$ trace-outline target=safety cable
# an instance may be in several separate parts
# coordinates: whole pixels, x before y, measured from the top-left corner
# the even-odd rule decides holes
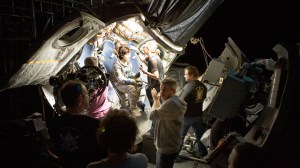
[[[199,38],[199,43],[202,49],[203,55],[205,59],[206,66],[208,67],[208,58],[207,57],[209,57],[211,59],[213,59],[210,55],[205,48],[204,42],[202,37]]]

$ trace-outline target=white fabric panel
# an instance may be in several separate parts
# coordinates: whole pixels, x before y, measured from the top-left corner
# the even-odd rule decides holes
[[[27,62],[23,64],[19,71],[10,78],[8,86],[4,89],[20,87],[26,85],[36,85],[38,84],[45,85],[48,81],[50,77],[57,74],[72,58],[83,46],[90,39],[102,28],[104,27],[104,23],[103,23],[96,18],[90,15],[85,13],[81,13],[81,17],[79,17],[69,22],[68,22],[59,29],[37,50]],[[79,27],[80,25],[80,29],[83,29],[83,33],[86,33],[85,36],[77,39],[74,39],[75,43],[69,45],[64,47],[56,47],[55,44],[58,44],[60,38],[72,30]],[[83,23],[81,26],[81,22]]]

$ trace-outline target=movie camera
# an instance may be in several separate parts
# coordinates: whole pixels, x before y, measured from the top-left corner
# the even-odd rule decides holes
[[[84,66],[80,68],[78,65],[75,65],[70,68],[59,75],[51,76],[49,80],[49,84],[54,87],[53,88],[53,93],[55,100],[54,108],[56,112],[56,113],[61,114],[62,110],[61,105],[62,107],[62,104],[59,99],[58,92],[59,89],[66,81],[71,80],[79,80],[83,82],[86,87],[88,91],[89,97],[89,102],[91,102],[98,96],[100,96],[108,85],[108,74],[104,73],[106,69],[101,69],[97,67],[93,66]]]

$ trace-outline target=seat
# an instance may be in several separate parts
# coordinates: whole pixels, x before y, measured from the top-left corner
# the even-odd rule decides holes
[[[104,59],[103,63],[109,75],[110,74],[111,76],[112,72],[112,66],[115,62],[117,59],[117,58],[113,51],[114,51],[115,46],[113,42],[114,41],[108,40],[107,40],[104,42],[103,49],[100,55],[104,58]]]

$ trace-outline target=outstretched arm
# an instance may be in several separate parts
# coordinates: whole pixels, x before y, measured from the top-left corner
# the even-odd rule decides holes
[[[156,70],[153,72],[152,73],[144,70],[143,69],[142,64],[140,67],[141,72],[145,74],[151,78],[156,79],[156,80],[159,79],[159,74],[158,70]]]
[[[146,64],[147,63],[146,58],[148,57],[140,53],[137,53],[138,56],[141,61]]]

